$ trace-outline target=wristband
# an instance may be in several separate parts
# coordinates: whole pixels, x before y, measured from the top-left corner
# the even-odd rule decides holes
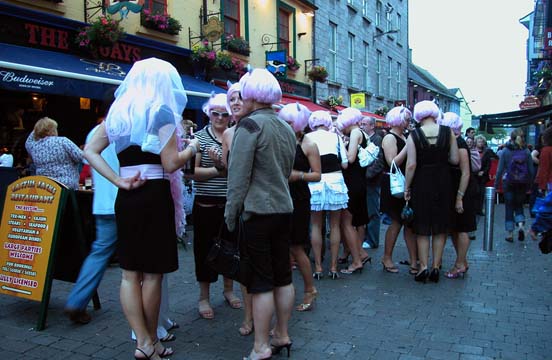
[[[463,197],[464,196],[464,192],[463,192],[459,190],[458,189],[457,194],[461,197]]]
[[[306,173],[302,172],[301,173],[301,181],[304,181],[304,174]]]

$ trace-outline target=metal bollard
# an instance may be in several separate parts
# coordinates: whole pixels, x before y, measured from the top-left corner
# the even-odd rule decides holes
[[[496,192],[494,187],[485,187],[485,219],[484,228],[483,251],[493,251],[493,236],[494,216],[494,212],[495,196]]]

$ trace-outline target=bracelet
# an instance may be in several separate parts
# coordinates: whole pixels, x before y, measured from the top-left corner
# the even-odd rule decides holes
[[[300,180],[303,181],[304,181],[304,174],[306,173],[302,172],[301,171],[301,176]]]
[[[461,197],[463,197],[464,196],[464,192],[463,192],[459,190],[458,189],[457,194]]]

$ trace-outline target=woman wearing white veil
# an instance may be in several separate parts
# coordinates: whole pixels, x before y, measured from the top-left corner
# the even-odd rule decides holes
[[[123,310],[128,321],[137,338],[136,359],[157,359],[173,354],[172,349],[164,348],[157,339],[156,333],[161,295],[161,285],[163,274],[175,271],[178,267],[173,201],[170,188],[169,175],[183,166],[197,151],[197,141],[192,141],[186,149],[178,152],[177,139],[177,130],[187,99],[180,77],[172,65],[162,60],[151,58],[135,63],[115,93],[116,98],[111,107],[105,122],[101,125],[85,149],[85,158],[103,176],[119,187],[115,208],[118,229],[119,259],[122,272],[120,295]],[[121,166],[119,175],[115,173],[100,155],[102,150],[110,143],[114,143]]]

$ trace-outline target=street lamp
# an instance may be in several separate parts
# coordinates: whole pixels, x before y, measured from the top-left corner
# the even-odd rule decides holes
[[[397,29],[392,29],[394,30],[390,30],[379,34],[373,35],[373,41],[377,38],[382,36],[385,35],[393,33],[397,33],[400,31]]]

